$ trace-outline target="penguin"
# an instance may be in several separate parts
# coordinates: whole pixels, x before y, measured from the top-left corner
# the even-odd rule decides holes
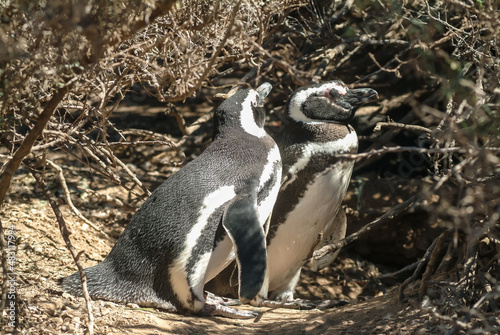
[[[267,291],[262,294],[270,302],[275,301],[286,303],[294,301],[294,291],[299,279],[302,267],[314,250],[324,244],[326,240],[337,240],[345,237],[347,222],[340,206],[345,196],[355,161],[338,159],[336,154],[357,153],[358,145],[357,135],[350,123],[358,106],[377,99],[377,92],[371,88],[349,89],[342,81],[332,81],[300,88],[291,95],[285,108],[285,116],[281,129],[272,135],[280,149],[283,165],[283,181],[274,207],[267,239],[268,280]],[[209,283],[206,289],[213,293],[233,297],[237,284],[234,279],[234,270],[230,267]],[[292,308],[312,306],[308,302],[303,305],[294,303],[287,305]],[[315,264],[317,270],[325,264]],[[288,307],[284,303],[280,307]],[[328,262],[334,261],[331,257]]]
[[[217,315],[240,318],[256,317],[257,313],[239,311],[223,305],[216,299],[207,299],[203,289],[205,284],[234,260],[238,265],[239,298],[245,303],[256,299],[266,280],[267,270],[267,255],[265,237],[268,228],[270,215],[280,187],[282,166],[279,150],[275,142],[263,129],[266,115],[262,102],[271,90],[271,84],[265,83],[256,89],[242,89],[221,103],[214,113],[215,134],[213,140],[203,153],[170,177],[154,191],[134,215],[108,256],[100,263],[84,270],[86,274],[88,291],[91,297],[122,303],[134,303],[141,306],[153,307],[186,314]],[[75,295],[82,295],[82,289],[78,272],[62,279],[63,290]]]

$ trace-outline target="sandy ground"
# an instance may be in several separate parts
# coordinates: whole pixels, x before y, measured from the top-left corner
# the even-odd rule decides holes
[[[401,304],[397,300],[397,287],[390,288],[385,292],[378,292],[372,297],[360,297],[361,292],[370,275],[366,268],[376,271],[373,266],[341,254],[331,266],[318,273],[304,271],[297,293],[299,297],[315,299],[343,299],[349,301],[347,305],[323,311],[315,310],[308,311],[284,309],[257,308],[242,305],[242,309],[256,310],[261,314],[254,320],[236,320],[219,317],[209,318],[174,314],[152,309],[146,309],[100,301],[93,302],[96,334],[151,334],[162,333],[185,334],[239,334],[256,333],[309,334],[413,334],[436,333],[437,329],[430,323],[428,315],[420,311],[417,302]],[[87,317],[83,298],[76,298],[62,291],[58,285],[58,279],[74,272],[76,268],[59,232],[58,224],[47,201],[40,197],[30,196],[33,186],[33,179],[25,173],[15,177],[19,188],[8,200],[1,214],[3,226],[14,228],[17,248],[15,262],[18,325],[16,330],[22,333],[39,334],[71,333],[82,334],[87,330]],[[85,267],[95,264],[105,258],[115,240],[104,236],[85,224],[72,213],[66,205],[61,204],[68,225],[72,227],[71,240],[77,250],[84,250],[80,260]],[[124,226],[113,222],[126,220],[128,215],[109,205],[86,210],[109,235],[118,236]],[[10,333],[15,330],[3,324],[3,332]],[[118,190],[108,189],[102,192],[112,194]]]

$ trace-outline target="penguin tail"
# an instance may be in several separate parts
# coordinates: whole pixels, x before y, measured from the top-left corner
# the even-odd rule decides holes
[[[160,308],[172,312],[178,311],[172,303],[161,298],[151,288],[148,280],[138,279],[136,283],[122,279],[118,274],[114,272],[112,263],[105,261],[94,266],[84,270],[87,281],[87,291],[92,299],[101,299],[121,303],[134,303],[146,307],[151,307]],[[58,280],[63,290],[75,296],[83,296],[83,290],[80,276],[78,272]]]
[[[87,282],[87,290],[89,294],[92,298],[103,298],[109,300],[106,296],[105,298],[103,293],[109,288],[109,284],[106,279],[103,263],[101,263],[93,267],[88,268],[84,270],[86,276]],[[79,272],[72,273],[72,275],[65,277],[59,279],[59,283],[65,291],[75,296],[83,296],[83,291],[82,284]]]

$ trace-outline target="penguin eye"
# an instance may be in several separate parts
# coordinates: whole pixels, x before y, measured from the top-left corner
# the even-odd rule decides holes
[[[334,100],[335,100],[339,99],[342,95],[341,94],[338,90],[334,89],[331,89],[328,93],[329,97]]]
[[[257,107],[257,101],[255,100],[253,101],[252,102],[253,107]]]

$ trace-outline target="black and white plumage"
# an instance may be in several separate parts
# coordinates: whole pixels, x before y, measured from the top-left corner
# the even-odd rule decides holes
[[[268,270],[269,280],[266,294],[269,299],[287,302],[292,300],[302,267],[314,247],[318,247],[318,237],[322,233],[328,238],[340,239],[345,236],[346,226],[345,216],[341,215],[335,220],[349,183],[354,163],[350,160],[339,160],[335,155],[357,152],[358,142],[356,131],[348,124],[352,119],[358,105],[374,100],[378,93],[372,89],[349,89],[340,80],[301,88],[294,92],[287,102],[282,129],[272,136],[280,148],[283,162],[283,181],[274,207],[267,239],[268,249]],[[228,271],[226,270],[213,281],[207,289],[222,295],[234,296],[227,283]]]
[[[155,190],[135,214],[116,244],[103,262],[86,270],[88,290],[91,297],[185,312],[217,315],[228,311],[221,306],[207,304],[203,289],[205,283],[215,276],[232,261],[236,260],[239,266],[239,295],[242,300],[249,301],[255,298],[262,287],[266,274],[266,249],[265,236],[269,217],[277,195],[281,179],[281,161],[278,148],[273,140],[263,129],[265,118],[263,100],[269,93],[272,85],[265,83],[256,90],[248,89],[240,90],[226,100],[216,109],[214,117],[216,129],[213,141],[202,154],[169,178]],[[77,273],[63,279],[63,287],[71,293],[81,295],[82,291],[79,277]]]
[[[340,80],[298,89],[290,98],[286,110],[287,123],[282,130],[274,136],[282,155],[284,180],[274,208],[268,238],[269,298],[284,301],[291,301],[300,275],[301,269],[321,233],[328,237],[334,233],[339,238],[344,238],[346,221],[339,218],[337,227],[332,227],[348,187],[354,163],[352,160],[339,160],[335,155],[357,152],[358,146],[357,134],[349,124],[358,106],[377,98],[377,91],[367,88],[349,90]]]

